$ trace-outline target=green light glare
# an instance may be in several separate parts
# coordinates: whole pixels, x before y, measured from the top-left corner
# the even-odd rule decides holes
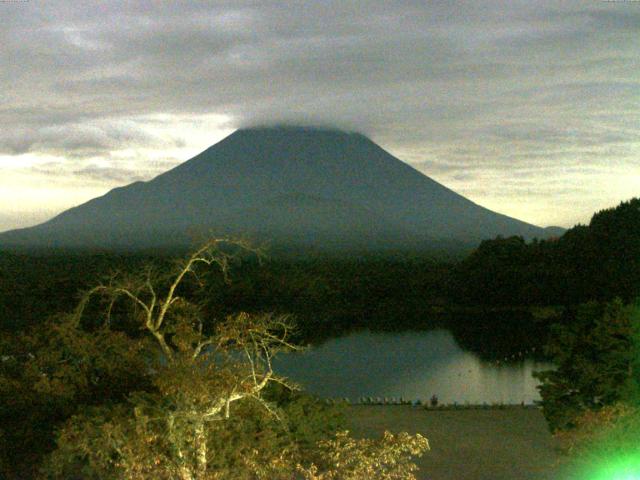
[[[636,455],[624,455],[606,459],[599,463],[593,463],[591,466],[581,469],[583,473],[578,476],[569,476],[570,479],[581,480],[640,480],[640,456]]]

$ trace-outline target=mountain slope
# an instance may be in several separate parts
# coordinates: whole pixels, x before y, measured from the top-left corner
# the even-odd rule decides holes
[[[190,160],[148,182],[138,182],[111,191],[103,196],[71,209],[38,226],[0,234],[0,245],[23,246],[141,247],[180,244],[188,241],[190,233],[245,234],[281,241],[317,244],[325,241],[337,246],[432,244],[445,241],[472,243],[501,234],[546,237],[543,229],[491,211],[475,204],[422,174],[385,151],[363,135],[328,129],[289,127],[241,129]]]

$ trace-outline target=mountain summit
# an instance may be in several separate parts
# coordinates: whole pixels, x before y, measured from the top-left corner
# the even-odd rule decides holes
[[[0,234],[0,245],[35,247],[87,247],[130,248],[183,245],[194,235],[242,235],[279,242],[344,248],[422,246],[432,247],[452,242],[470,244],[499,235],[521,235],[527,238],[546,236],[544,229],[491,211],[476,204],[431,179],[394,157],[363,135],[324,128],[270,127],[241,129],[189,160],[147,182],[137,182],[112,190],[105,195],[68,210],[41,225]]]

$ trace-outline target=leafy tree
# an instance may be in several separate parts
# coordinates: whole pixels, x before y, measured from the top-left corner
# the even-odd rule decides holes
[[[320,468],[314,464],[307,467],[298,466],[298,471],[302,473],[305,480],[359,480],[363,479],[384,480],[409,479],[415,478],[413,474],[418,468],[412,461],[412,457],[421,455],[430,448],[427,439],[418,434],[413,437],[404,432],[397,435],[385,432],[382,441],[374,441],[367,439],[356,440],[349,437],[347,430],[336,434],[334,439],[326,440],[319,443]]]
[[[595,411],[587,410],[575,419],[575,428],[560,432],[556,435],[565,454],[563,461],[563,468],[567,474],[561,478],[591,478],[595,479],[630,478],[636,478],[640,471],[640,445],[637,440],[640,436],[640,411],[637,406],[633,406],[628,403],[618,402]]]
[[[230,248],[251,249],[247,244],[213,240],[196,251],[167,278],[148,268],[138,275],[116,276],[88,291],[73,314],[63,319],[64,342],[51,348],[54,365],[61,365],[42,381],[52,391],[60,391],[60,397],[79,399],[91,377],[108,393],[111,388],[119,394],[90,399],[66,414],[57,435],[56,445],[41,471],[46,479],[68,478],[79,473],[86,479],[283,479],[308,473],[329,479],[344,466],[342,461],[330,462],[349,452],[354,454],[349,472],[373,471],[367,465],[381,465],[380,472],[368,478],[412,479],[415,467],[410,461],[411,455],[422,453],[429,446],[422,437],[386,435],[380,442],[350,440],[341,433],[332,444],[327,438],[334,425],[315,401],[287,392],[295,387],[272,370],[272,359],[277,353],[297,348],[290,341],[292,326],[287,316],[239,313],[211,322],[205,317],[203,308],[193,298],[201,283],[200,267],[218,266],[225,278],[235,254]],[[124,371],[133,367],[142,380],[140,387],[119,384],[118,374],[123,366],[116,354],[131,358]],[[324,428],[312,429],[301,416],[310,417],[316,426],[326,420]],[[36,369],[35,378],[47,373]],[[81,372],[75,380],[70,372]],[[107,341],[113,336],[121,343]],[[39,357],[46,358],[47,348]]]
[[[559,238],[526,243],[521,237],[498,238],[483,241],[476,250],[454,267],[448,283],[450,300],[455,303],[479,305],[576,305],[589,301],[609,301],[618,297],[630,303],[640,291],[640,198],[634,198],[613,208],[606,209],[594,214],[589,225],[578,225],[570,229]]]
[[[220,248],[221,241],[212,241],[197,250],[180,266],[167,286],[161,291],[150,270],[137,278],[113,279],[90,290],[85,296],[74,314],[76,324],[83,322],[83,315],[93,297],[100,296],[107,306],[105,323],[110,323],[113,307],[120,299],[129,302],[146,335],[138,339],[130,339],[131,345],[140,346],[152,384],[151,390],[130,394],[125,405],[101,406],[72,418],[62,430],[58,441],[61,447],[53,457],[50,471],[60,475],[82,458],[89,459],[86,467],[100,478],[162,478],[203,479],[215,457],[208,438],[213,425],[230,418],[232,405],[237,402],[251,400],[271,412],[273,407],[261,394],[271,382],[286,383],[272,370],[271,359],[279,350],[296,348],[287,341],[291,327],[285,317],[253,316],[243,313],[229,317],[208,329],[197,305],[180,295],[180,287],[186,275],[196,273],[198,265],[218,265],[225,276],[232,256]],[[70,454],[69,449],[77,451],[75,455]]]
[[[631,445],[636,450],[640,450],[640,446],[637,441],[640,433],[640,412],[637,407],[623,402],[617,402],[614,404],[605,406],[598,410],[587,410],[574,419],[575,429],[557,432],[556,437],[560,442],[561,447],[564,452],[574,457],[583,459],[592,455],[605,456],[610,456],[623,450],[628,450]]]
[[[0,371],[0,424],[2,429],[0,455],[0,473],[3,478],[32,478],[42,456],[54,447],[53,434],[55,428],[76,411],[79,405],[94,405],[104,402],[121,402],[132,389],[145,389],[149,384],[145,359],[141,354],[141,345],[133,342],[122,332],[101,328],[90,331],[79,328],[72,316],[59,316],[24,334],[2,336]]]
[[[543,412],[552,430],[570,429],[576,425],[576,418],[588,411],[596,411],[603,407],[626,399],[638,401],[633,392],[637,391],[639,372],[637,367],[638,357],[638,307],[626,306],[618,299],[606,304],[591,302],[578,307],[574,318],[566,319],[564,323],[554,325],[546,352],[557,366],[555,370],[539,372],[535,375],[543,382],[539,388],[542,399]]]

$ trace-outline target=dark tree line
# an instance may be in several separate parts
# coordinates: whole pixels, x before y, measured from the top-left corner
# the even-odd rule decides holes
[[[588,226],[580,225],[574,227],[558,238],[527,243],[520,237],[499,238],[483,241],[472,254],[455,266],[450,277],[448,295],[453,301],[473,305],[574,305],[590,301],[605,301],[618,297],[629,303],[640,291],[640,199],[635,198],[614,208],[603,210],[594,214]]]
[[[215,312],[231,312],[240,307],[248,311],[278,311],[294,314],[304,325],[303,319],[315,322],[312,331],[325,330],[329,333],[335,333],[347,328],[378,326],[382,328],[409,325],[424,317],[429,306],[444,304],[444,286],[449,266],[421,256],[404,257],[366,256],[358,258],[318,256],[306,259],[271,257],[259,261],[248,257],[234,266],[228,286],[224,289],[218,289],[221,278],[208,278],[209,284],[204,300]],[[53,312],[66,311],[78,302],[78,292],[114,271],[136,271],[142,264],[153,263],[159,271],[172,265],[166,257],[136,254],[122,255],[107,253],[76,253],[29,255],[2,252],[0,256],[0,329],[15,330],[39,323]]]
[[[616,207],[596,213],[588,226],[576,226],[557,239],[528,242],[519,237],[488,239],[461,261],[442,260],[420,252],[406,252],[336,256],[316,254],[289,256],[276,254],[260,263],[250,258],[235,266],[228,288],[218,288],[220,279],[209,279],[210,288],[202,299],[211,312],[266,311],[292,314],[299,321],[301,341],[314,341],[364,327],[380,330],[393,330],[442,326],[451,328],[463,344],[477,351],[487,347],[501,355],[526,348],[527,341],[541,343],[550,323],[571,321],[571,314],[561,314],[564,308],[590,301],[606,301],[618,297],[628,304],[640,290],[640,199],[633,199]],[[0,252],[0,329],[11,331],[39,323],[55,312],[66,311],[78,302],[77,293],[112,271],[136,271],[142,264],[153,263],[158,270],[170,268],[172,255],[58,252],[53,254],[23,254]],[[535,310],[547,306],[556,306],[555,315],[538,315]]]

